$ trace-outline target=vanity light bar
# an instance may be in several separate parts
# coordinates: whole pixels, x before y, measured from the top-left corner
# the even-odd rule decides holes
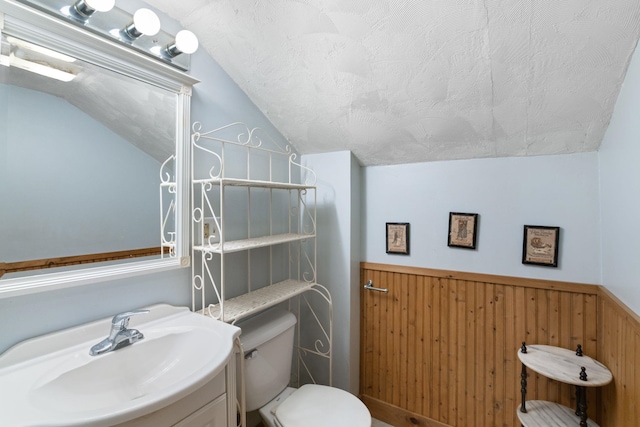
[[[0,54],[0,65],[17,68],[61,81],[66,82],[72,81],[77,76],[74,73],[57,68],[46,62],[43,57],[44,56],[64,62],[69,63],[76,61],[76,59],[47,48],[8,35],[4,38],[0,33],[0,41],[2,48]],[[28,56],[16,55],[20,50],[26,53],[27,51],[39,54],[35,56],[43,60],[32,61]]]
[[[7,35],[6,40],[12,45],[38,53],[42,54],[61,61],[71,63],[76,61],[76,58],[75,58],[41,46],[19,39]]]
[[[71,82],[77,75],[70,73],[38,63],[30,61],[17,57],[12,52],[9,56],[9,65],[50,78],[65,82]]]
[[[185,49],[180,49],[178,37],[182,31],[178,33],[175,37],[160,29],[160,21],[157,15],[149,9],[143,8],[132,15],[128,12],[109,4],[115,0],[78,0],[74,3],[70,0],[15,0],[21,3],[33,7],[116,42],[187,72],[190,66],[190,55],[198,48],[198,42],[196,36],[190,32],[188,37],[190,41]]]

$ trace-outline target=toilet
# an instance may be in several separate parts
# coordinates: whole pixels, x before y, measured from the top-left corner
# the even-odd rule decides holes
[[[298,389],[288,387],[292,365],[294,333],[296,318],[292,313],[280,308],[274,308],[237,324],[242,330],[240,339],[243,346],[245,357],[245,378],[246,412],[258,410],[265,425],[271,427],[371,427],[371,417],[367,408],[357,397],[343,390],[327,386],[312,384],[304,385]]]

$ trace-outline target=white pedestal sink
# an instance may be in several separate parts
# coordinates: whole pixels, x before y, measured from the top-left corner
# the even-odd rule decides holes
[[[216,377],[226,366],[233,353],[234,340],[241,334],[239,328],[190,312],[187,308],[164,305],[148,307],[150,313],[132,318],[130,327],[134,327],[144,334],[144,339],[126,347],[98,356],[89,356],[89,349],[108,334],[111,326],[110,318],[24,341],[0,355],[0,426],[66,426],[113,425],[134,419],[158,410],[188,395]]]

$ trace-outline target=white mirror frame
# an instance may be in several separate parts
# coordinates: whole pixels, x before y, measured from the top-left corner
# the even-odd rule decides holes
[[[189,231],[189,148],[191,86],[199,81],[185,73],[152,58],[72,24],[12,0],[0,0],[0,32],[28,40],[93,63],[105,68],[165,89],[177,94],[176,129],[176,181],[177,185],[176,204],[176,249],[174,257],[89,268],[58,273],[42,274],[0,281],[0,298],[5,298],[96,283],[190,266],[188,241]]]

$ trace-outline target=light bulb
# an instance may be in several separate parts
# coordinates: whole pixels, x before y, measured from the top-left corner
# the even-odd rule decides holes
[[[122,31],[131,39],[135,39],[143,35],[152,36],[156,34],[160,31],[160,21],[157,15],[149,9],[143,8],[135,11],[133,18],[133,22]]]
[[[71,7],[70,11],[75,13],[77,18],[84,20],[88,19],[92,15],[97,11],[102,12],[107,12],[111,10],[115,5],[115,0],[79,0]]]
[[[115,0],[85,0],[85,2],[90,8],[100,12],[107,12],[111,10],[115,5]]]
[[[184,53],[188,54],[192,54],[197,50],[199,45],[198,40],[194,33],[190,31],[186,30],[182,30],[177,33],[175,40],[175,43],[178,50]]]
[[[160,31],[160,21],[157,15],[149,9],[143,8],[136,11],[133,18],[136,29],[140,32],[145,35],[152,36],[156,34]]]
[[[173,58],[177,56],[182,53],[191,54],[197,50],[198,46],[198,40],[196,36],[191,32],[187,30],[180,30],[177,34],[173,43],[166,46],[163,53],[166,56],[164,57]]]

